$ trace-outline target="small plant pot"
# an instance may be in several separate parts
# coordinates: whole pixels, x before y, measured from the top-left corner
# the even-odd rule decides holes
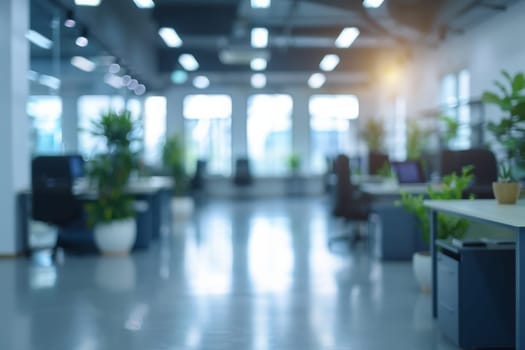
[[[492,186],[493,188],[494,195],[496,199],[499,204],[515,204],[519,198],[520,192],[520,182],[493,182]]]

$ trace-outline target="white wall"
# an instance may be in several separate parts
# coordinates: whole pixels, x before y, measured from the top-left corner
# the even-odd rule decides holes
[[[436,48],[426,48],[416,51],[414,60],[409,70],[408,106],[410,114],[416,114],[422,110],[436,108],[439,103],[439,95],[440,79],[449,73],[457,72],[463,69],[468,69],[471,77],[471,97],[477,100],[486,89],[493,89],[493,81],[500,78],[500,70],[505,69],[512,73],[525,70],[525,48],[520,37],[525,31],[525,2],[519,2],[502,12],[496,14],[488,20],[460,35],[455,35]],[[497,110],[490,108],[487,115],[490,119]]]

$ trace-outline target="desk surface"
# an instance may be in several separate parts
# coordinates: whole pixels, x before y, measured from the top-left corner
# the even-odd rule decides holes
[[[502,205],[497,203],[495,199],[481,199],[477,200],[425,200],[424,205],[431,209],[452,213],[493,222],[517,228],[525,227],[525,202],[523,199],[514,205]]]
[[[412,184],[400,185],[394,182],[385,182],[381,183],[364,183],[359,186],[362,191],[372,195],[379,196],[399,196],[401,191],[413,194],[426,194],[429,184]]]

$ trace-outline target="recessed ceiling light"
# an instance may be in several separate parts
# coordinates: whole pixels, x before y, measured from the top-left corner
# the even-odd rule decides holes
[[[254,8],[267,8],[271,6],[271,0],[251,0],[251,7]]]
[[[183,84],[187,81],[188,77],[188,74],[183,70],[175,70],[171,75],[171,79],[174,84],[179,84],[177,85]]]
[[[99,6],[101,2],[101,0],[75,0],[75,4],[79,6]]]
[[[38,32],[33,30],[29,30],[25,35],[28,40],[32,43],[40,47],[45,49],[49,49],[52,47],[53,43],[52,41]]]
[[[135,95],[139,96],[143,95],[146,91],[146,89],[145,85],[141,84],[139,84],[134,90]]]
[[[343,29],[337,38],[335,42],[335,46],[341,48],[346,48],[350,47],[355,40],[356,40],[360,33],[359,29],[355,27],[348,27]]]
[[[199,65],[197,61],[193,55],[189,54],[181,54],[179,57],[178,61],[185,70],[190,71],[194,71],[198,69]]]
[[[77,46],[81,47],[85,47],[88,45],[89,41],[87,37],[87,32],[88,31],[84,30],[82,32],[77,38],[75,42]]]
[[[255,88],[264,88],[266,85],[267,80],[265,75],[261,73],[256,73],[251,76],[251,86]]]
[[[207,88],[210,84],[210,83],[209,79],[205,76],[196,76],[193,80],[193,84],[196,88],[203,89]]]
[[[75,67],[86,72],[91,72],[95,70],[96,66],[95,62],[92,61],[84,57],[80,56],[75,56],[71,58],[71,64]]]
[[[128,82],[127,86],[129,90],[134,90],[139,84],[137,80],[136,79],[132,79]]]
[[[334,70],[337,65],[338,65],[340,61],[339,56],[338,56],[334,54],[328,54],[323,57],[323,58],[320,63],[320,69],[324,71],[330,71]]]
[[[109,73],[104,76],[104,82],[109,85],[116,89],[119,89],[126,85],[124,82],[123,78],[116,75],[114,75]]]
[[[73,13],[71,10],[68,10],[66,15],[66,19],[64,21],[64,26],[70,28],[72,28],[76,26],[76,22],[74,18]]]
[[[250,61],[250,68],[255,71],[261,71],[266,69],[267,67],[267,60],[263,58],[255,58]]]
[[[138,8],[151,8],[155,7],[155,4],[153,0],[133,0],[135,4]]]
[[[39,73],[35,71],[31,70],[29,70],[27,74],[27,76],[28,80],[33,81],[38,81]]]
[[[255,48],[263,48],[267,47],[268,43],[268,29],[260,27],[258,28],[253,28],[251,31],[251,46]]]
[[[316,89],[322,87],[326,80],[326,78],[324,74],[320,73],[313,73],[308,80],[308,84],[311,88]]]
[[[108,69],[109,73],[116,74],[120,72],[121,68],[121,66],[117,63],[112,63],[109,67]]]
[[[179,47],[183,44],[182,40],[177,33],[173,28],[165,27],[163,27],[158,30],[158,33],[161,37],[168,47]]]
[[[363,6],[367,8],[377,8],[381,6],[383,4],[384,0],[364,0],[363,2]]]

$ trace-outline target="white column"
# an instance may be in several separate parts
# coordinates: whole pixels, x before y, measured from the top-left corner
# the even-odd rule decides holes
[[[29,119],[26,114],[26,105],[28,94],[28,85],[27,74],[29,66],[29,45],[25,35],[29,27],[29,0],[1,0],[0,5],[0,46],[3,52],[0,56],[0,75],[2,79],[0,86],[0,104],[2,112],[0,114],[0,162],[2,169],[0,177],[0,220],[2,227],[0,231],[0,255],[13,255],[20,251],[20,243],[16,228],[16,195],[18,191],[29,188]]]
[[[242,90],[236,90],[231,92],[232,104],[232,128],[231,132],[232,142],[232,162],[235,162],[235,159],[247,156],[247,102],[248,94]]]
[[[309,99],[309,96],[305,90],[297,90],[292,92],[293,104],[292,120],[293,150],[295,152],[300,156],[301,162],[301,172],[309,171],[310,167],[310,129]]]
[[[166,130],[167,136],[173,135],[175,133],[182,135],[184,134],[183,102],[184,94],[179,89],[173,89],[168,91],[166,95],[167,103]]]
[[[79,132],[78,117],[78,100],[79,96],[76,94],[70,94],[62,90],[64,93],[62,95],[62,113],[61,117],[62,133],[62,137],[63,149],[64,153],[74,153],[78,152],[78,136]]]

